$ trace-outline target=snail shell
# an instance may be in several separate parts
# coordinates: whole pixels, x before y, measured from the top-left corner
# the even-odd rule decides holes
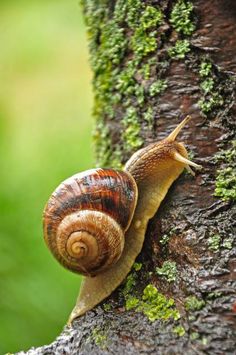
[[[88,276],[93,276],[105,270],[117,262],[121,255],[124,247],[124,234],[131,222],[137,200],[137,186],[132,176],[126,172],[109,169],[94,169],[77,174],[62,182],[49,199],[44,211],[44,238],[49,248],[58,261],[65,267],[75,272]]]

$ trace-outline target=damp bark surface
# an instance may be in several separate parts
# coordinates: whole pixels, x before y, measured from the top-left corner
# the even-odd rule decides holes
[[[236,42],[236,5],[234,0],[159,1],[149,0],[106,1],[84,0],[82,4],[89,34],[95,100],[94,113],[96,122],[95,139],[98,164],[120,168],[135,150],[152,142],[163,139],[185,115],[189,114],[193,117],[178,139],[185,143],[192,159],[204,168],[193,177],[186,172],[173,184],[156,214],[148,225],[143,249],[136,261],[136,267],[120,287],[102,303],[73,322],[71,327],[66,326],[61,335],[51,344],[36,349],[32,348],[24,354],[179,354],[235,354],[236,344],[236,305],[235,192],[235,123],[236,109],[235,102]],[[156,304],[145,309],[144,290],[149,287],[162,296],[163,308],[168,300],[173,300],[170,309],[178,313],[166,312],[164,318],[158,313]]]

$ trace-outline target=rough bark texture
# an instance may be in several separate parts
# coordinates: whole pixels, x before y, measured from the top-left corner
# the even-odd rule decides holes
[[[236,344],[236,272],[236,254],[234,234],[235,216],[233,181],[232,174],[235,167],[235,149],[231,142],[235,137],[235,121],[236,107],[234,99],[236,63],[236,4],[234,0],[196,0],[192,11],[189,2],[165,0],[127,1],[85,1],[83,3],[92,42],[90,55],[95,57],[103,45],[101,40],[104,23],[114,20],[117,3],[132,5],[133,11],[139,11],[135,24],[128,25],[121,13],[118,23],[128,42],[123,50],[122,58],[102,68],[93,63],[96,105],[94,110],[98,121],[97,148],[99,160],[107,152],[105,164],[110,165],[114,160],[124,162],[135,148],[165,137],[185,114],[190,114],[194,118],[180,136],[194,156],[194,161],[203,165],[203,170],[193,177],[185,173],[175,182],[155,216],[149,224],[143,249],[137,261],[143,265],[139,271],[133,270],[128,280],[131,284],[127,285],[127,280],[102,304],[73,322],[72,328],[66,327],[61,335],[50,345],[28,351],[27,354],[177,354],[184,352],[188,354],[235,354]],[[133,77],[135,89],[123,94],[115,81],[116,77],[112,77],[114,86],[105,93],[96,88],[96,80],[101,84],[104,74],[109,74],[112,65],[121,73],[127,65],[127,60],[133,60],[135,48],[135,29],[148,6],[160,9],[163,19],[144,25],[148,37],[156,25],[158,31],[155,37],[158,44],[147,53],[141,53],[135,65],[137,69]],[[159,319],[150,322],[150,314],[136,308],[126,311],[127,305],[133,295],[140,300],[147,285],[153,285],[168,299],[174,299],[173,309],[179,311],[180,317],[166,316],[167,320]],[[128,128],[129,119],[121,121],[129,106],[136,107],[139,129],[133,141],[126,143],[127,136],[121,133]],[[151,73],[143,78],[141,70],[151,57],[155,59],[149,67]],[[95,34],[88,18],[93,12],[95,22],[95,9],[99,10],[96,14],[98,23]],[[151,94],[151,85],[159,79],[163,88]],[[178,40],[185,41],[185,49],[179,54],[175,47]],[[182,17],[187,5],[187,20],[179,25],[177,20]],[[173,8],[182,4],[180,15],[173,16]],[[152,106],[152,117],[147,120],[143,114]],[[172,268],[172,274],[162,266],[166,260]],[[110,139],[105,148],[98,139]],[[143,95],[137,94],[137,85],[145,90]],[[105,137],[101,132],[105,126],[107,130]],[[106,103],[101,96],[107,94]],[[118,94],[117,102],[111,101]],[[112,106],[113,112],[108,111]]]

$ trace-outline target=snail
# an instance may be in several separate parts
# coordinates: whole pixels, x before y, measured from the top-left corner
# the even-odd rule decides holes
[[[84,276],[76,305],[70,316],[69,322],[91,309],[111,294],[125,279],[142,248],[148,221],[153,217],[171,185],[175,181],[185,168],[193,174],[190,166],[200,169],[201,166],[189,160],[186,149],[182,143],[176,141],[176,137],[191,117],[187,116],[174,130],[169,136],[160,142],[151,144],[139,150],[133,154],[126,164],[123,171],[112,169],[92,169],[75,175],[61,183],[51,196],[45,208],[43,219],[45,241],[55,258],[65,267]]]

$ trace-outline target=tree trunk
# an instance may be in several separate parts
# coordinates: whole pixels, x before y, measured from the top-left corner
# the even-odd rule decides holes
[[[177,354],[184,352],[188,354],[235,354],[236,344],[236,302],[235,285],[236,253],[233,229],[235,222],[235,164],[236,148],[234,139],[236,108],[234,98],[236,62],[236,4],[234,0],[197,0],[192,2],[184,0],[98,0],[82,0],[90,40],[91,62],[94,73],[94,90],[95,98],[94,113],[96,120],[95,138],[97,159],[100,166],[119,167],[140,147],[164,138],[186,114],[190,114],[193,118],[183,131],[180,140],[186,144],[195,162],[204,167],[195,177],[185,173],[173,184],[159,210],[149,224],[143,248],[130,275],[118,289],[101,304],[74,321],[71,328],[66,327],[62,334],[50,345],[30,350],[28,354]]]

